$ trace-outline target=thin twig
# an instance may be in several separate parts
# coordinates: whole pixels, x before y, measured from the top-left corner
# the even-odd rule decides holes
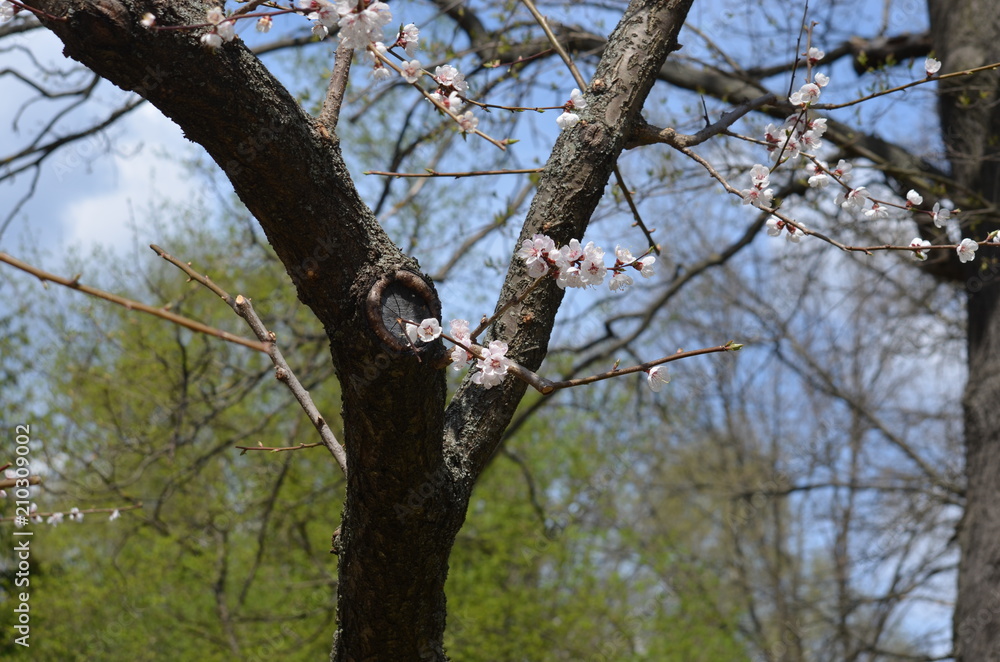
[[[495,170],[489,171],[442,172],[431,169],[427,169],[426,173],[410,173],[379,171],[366,171],[362,174],[369,175],[377,175],[394,177],[409,178],[446,177],[458,178],[474,176],[480,176],[510,174],[532,174],[542,172],[543,168],[527,168],[525,169]]]
[[[9,0],[10,4],[20,9],[31,13],[37,16],[41,16],[50,21],[63,22],[68,21],[68,18],[64,16],[56,16],[36,8],[24,4],[18,0]]]
[[[559,55],[570,71],[578,85],[580,90],[585,90],[587,86],[585,80],[567,52],[559,42],[557,38],[548,25],[547,19],[543,16],[540,13],[532,0],[522,0],[523,3],[530,12],[545,34],[553,48]]]
[[[655,229],[652,230],[648,229],[643,220],[621,173],[619,168],[616,163],[613,170],[618,185],[629,207],[635,221],[634,225],[638,226],[646,237],[649,248],[658,255],[660,254],[660,248],[653,238],[652,233]]]
[[[268,353],[268,342],[260,342],[237,336],[183,316],[94,288],[79,283],[79,276],[69,279],[54,275],[23,262],[5,253],[0,252],[0,261],[35,276],[44,282],[52,282],[119,305],[129,310],[135,310],[164,319],[196,332],[217,337],[221,339],[248,347],[257,351]]]
[[[326,445],[322,442],[316,442],[308,444],[302,443],[295,446],[285,447],[243,446],[236,446],[236,448],[242,450],[241,455],[245,454],[249,451],[263,451],[275,453],[280,452],[293,451]]]
[[[345,475],[347,475],[347,464],[345,451],[318,410],[307,391],[298,380],[284,358],[275,341],[275,334],[266,328],[253,309],[250,300],[239,294],[234,298],[207,277],[197,272],[189,265],[168,254],[161,248],[155,245],[149,246],[161,257],[182,270],[191,278],[209,289],[221,298],[241,317],[246,321],[257,337],[268,344],[266,352],[275,366],[276,378],[287,386],[308,416],[320,435],[323,443],[335,458]]]
[[[811,104],[809,108],[815,110],[833,110],[852,106],[880,97],[930,82],[968,76],[979,72],[992,70],[1000,68],[1000,63],[994,63],[974,68],[940,75],[931,76],[867,95],[847,102],[836,104]]]
[[[738,351],[742,346],[731,341],[725,345],[683,352],[679,351],[673,355],[627,368],[621,369],[613,369],[607,372],[587,377],[577,378],[559,382],[550,382],[548,389],[540,392],[547,394],[555,390],[587,384],[628,374],[648,371],[650,368],[670,362],[686,358],[713,353]]]

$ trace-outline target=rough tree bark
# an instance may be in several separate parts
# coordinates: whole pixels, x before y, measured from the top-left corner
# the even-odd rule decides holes
[[[995,253],[966,264],[963,275],[968,298],[967,325],[968,379],[963,402],[965,429],[967,490],[966,508],[958,537],[961,552],[957,602],[953,620],[955,657],[958,662],[974,662],[1000,659],[1000,449],[1000,283],[1000,266]],[[947,154],[955,181],[980,197],[955,196],[956,203],[964,209],[973,210],[1000,203],[1000,73],[992,71],[977,76],[942,81],[939,111]],[[947,72],[1000,61],[1000,19],[994,3],[986,0],[929,0],[934,48]],[[966,236],[984,237],[989,231],[1000,229],[1000,218],[972,213],[968,215]]]
[[[441,660],[446,613],[444,587],[450,551],[463,520],[473,484],[498,444],[526,387],[512,378],[489,392],[466,381],[445,411],[446,384],[441,368],[444,349],[439,342],[420,349],[420,361],[411,350],[394,348],[369,320],[367,303],[372,286],[402,272],[410,277],[394,284],[432,312],[441,309],[432,285],[414,260],[392,243],[358,194],[344,164],[338,139],[322,129],[241,42],[230,43],[216,53],[205,52],[193,31],[150,31],[139,25],[143,13],[152,11],[159,26],[201,24],[211,2],[192,0],[29,0],[28,5],[65,20],[42,20],[65,43],[65,53],[122,88],[140,93],[181,127],[188,138],[202,145],[228,176],[237,194],[258,220],[297,288],[298,296],[324,324],[343,393],[344,441],[350,470],[339,547],[338,629],[332,655],[333,660]],[[583,125],[561,135],[551,154],[521,235],[544,231],[561,243],[582,235],[658,71],[673,48],[692,0],[633,0],[609,39],[591,86]],[[498,325],[489,333],[508,342],[511,357],[532,370],[543,360],[562,292],[549,281],[526,302],[532,313],[515,326]],[[528,281],[522,265],[514,261],[506,278],[501,299],[517,293]]]

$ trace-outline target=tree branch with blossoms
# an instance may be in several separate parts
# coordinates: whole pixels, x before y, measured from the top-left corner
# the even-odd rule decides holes
[[[40,512],[36,503],[31,503],[27,510],[27,517],[19,515],[9,516],[0,516],[0,523],[13,522],[18,529],[30,523],[35,524],[45,523],[52,525],[61,524],[65,518],[78,523],[82,522],[86,514],[109,513],[109,521],[116,521],[122,512],[143,508],[143,504],[140,502],[132,505],[113,508],[96,508],[82,509],[74,507],[67,511],[60,511]]]
[[[449,355],[453,369],[459,370],[473,360],[477,361],[471,381],[488,389],[499,384],[509,372],[544,395],[563,389],[639,372],[646,373],[651,388],[656,391],[670,381],[663,363],[693,356],[726,351],[738,351],[743,346],[732,341],[720,346],[685,352],[679,350],[677,354],[620,370],[616,364],[612,370],[596,375],[554,382],[543,377],[506,356],[509,347],[504,341],[494,340],[485,347],[475,344],[476,338],[498,319],[502,318],[512,307],[521,303],[545,280],[553,279],[560,288],[588,288],[601,284],[609,270],[614,274],[609,285],[612,291],[623,289],[634,282],[625,272],[630,268],[637,270],[646,278],[652,276],[655,259],[650,250],[635,259],[628,250],[620,246],[616,247],[614,265],[609,268],[604,262],[604,250],[590,242],[584,247],[575,239],[557,250],[554,240],[544,235],[535,235],[532,239],[525,240],[516,255],[523,260],[533,281],[516,297],[499,306],[493,316],[484,319],[476,329],[470,331],[467,319],[453,319],[450,324],[450,334],[444,334],[437,318],[428,318],[419,322],[401,318],[396,321],[404,328],[413,349],[441,338],[449,340],[454,346]]]
[[[806,236],[814,236],[844,251],[870,253],[887,250],[910,251],[917,260],[926,261],[928,250],[954,249],[961,263],[972,261],[979,246],[1000,243],[995,233],[980,241],[965,237],[957,244],[936,244],[918,236],[905,246],[890,243],[865,246],[850,245],[832,238],[822,232],[808,228],[772,207],[773,191],[769,187],[771,174],[784,164],[802,155],[814,162],[814,172],[807,180],[811,188],[824,188],[832,178],[842,188],[833,202],[847,212],[861,213],[868,221],[888,218],[888,206],[927,216],[938,229],[959,210],[949,210],[938,201],[930,210],[918,209],[924,198],[914,190],[909,190],[905,201],[899,202],[873,199],[865,186],[851,187],[847,182],[852,165],[843,159],[832,170],[811,153],[822,148],[822,138],[827,129],[827,120],[823,118],[809,119],[809,111],[822,105],[816,103],[822,91],[830,82],[827,76],[811,70],[825,55],[820,49],[810,46],[804,55],[807,65],[807,83],[789,96],[789,103],[798,109],[780,127],[770,124],[766,127],[763,141],[750,140],[767,146],[773,164],[770,168],[756,163],[750,170],[750,188],[740,190],[729,183],[711,164],[684,145],[672,140],[672,134],[640,129],[646,139],[669,144],[697,162],[731,194],[739,196],[745,205],[755,206],[773,215],[767,222],[767,233],[772,236],[784,235],[794,243]],[[929,57],[925,64],[927,79],[916,83],[923,83],[932,78],[940,68],[940,63]],[[981,69],[994,68],[999,65],[989,65]]]
[[[519,364],[506,356],[508,349],[507,344],[502,341],[492,341],[485,347],[474,344],[466,320],[457,319],[451,321],[451,334],[444,334],[437,319],[429,318],[418,323],[412,320],[399,319],[400,323],[405,324],[407,334],[416,349],[418,343],[429,343],[441,338],[452,342],[454,347],[451,353],[452,367],[458,370],[475,358],[478,372],[473,374],[472,381],[488,389],[501,383],[509,372],[545,396],[559,390],[584,385],[640,372],[646,373],[650,388],[656,393],[671,380],[663,365],[676,360],[714,353],[739,351],[744,345],[731,341],[724,345],[688,351],[679,350],[673,355],[626,368],[618,368],[618,361],[611,370],[590,376],[569,379],[554,382]],[[294,448],[278,450],[298,450]]]

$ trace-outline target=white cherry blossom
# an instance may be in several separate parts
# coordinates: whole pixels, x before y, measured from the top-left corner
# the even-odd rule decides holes
[[[914,248],[931,246],[930,242],[919,237],[915,237],[909,245]],[[925,261],[927,258],[927,253],[924,251],[912,251],[911,254],[913,258],[919,261]]]
[[[978,244],[973,240],[965,237],[956,249],[960,262],[965,263],[974,260],[976,251],[978,250]]]
[[[950,210],[941,206],[940,202],[936,202],[933,207],[931,216],[936,227],[941,228],[944,224],[950,218],[951,214]]]
[[[655,392],[659,392],[662,388],[662,387],[670,382],[670,378],[666,366],[656,366],[647,370],[647,379],[650,389]]]

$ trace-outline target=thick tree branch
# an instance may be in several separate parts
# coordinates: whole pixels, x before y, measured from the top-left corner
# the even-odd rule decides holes
[[[582,237],[616,163],[658,72],[669,52],[677,48],[677,38],[691,1],[633,0],[610,38],[588,91],[588,107],[581,116],[584,121],[573,130],[562,132],[546,165],[519,240],[540,233],[548,234],[560,244]],[[447,413],[446,443],[458,462],[466,464],[472,477],[477,476],[494,452],[526,388],[522,382],[510,380],[501,387],[487,391],[467,379],[454,397]],[[503,339],[510,346],[509,356],[528,369],[536,370],[544,358],[555,316],[564,293],[550,280],[537,289],[525,303],[533,313],[532,321],[512,327],[499,320],[493,326],[489,337]],[[499,301],[504,302],[516,297],[531,281],[521,260],[513,259]]]

